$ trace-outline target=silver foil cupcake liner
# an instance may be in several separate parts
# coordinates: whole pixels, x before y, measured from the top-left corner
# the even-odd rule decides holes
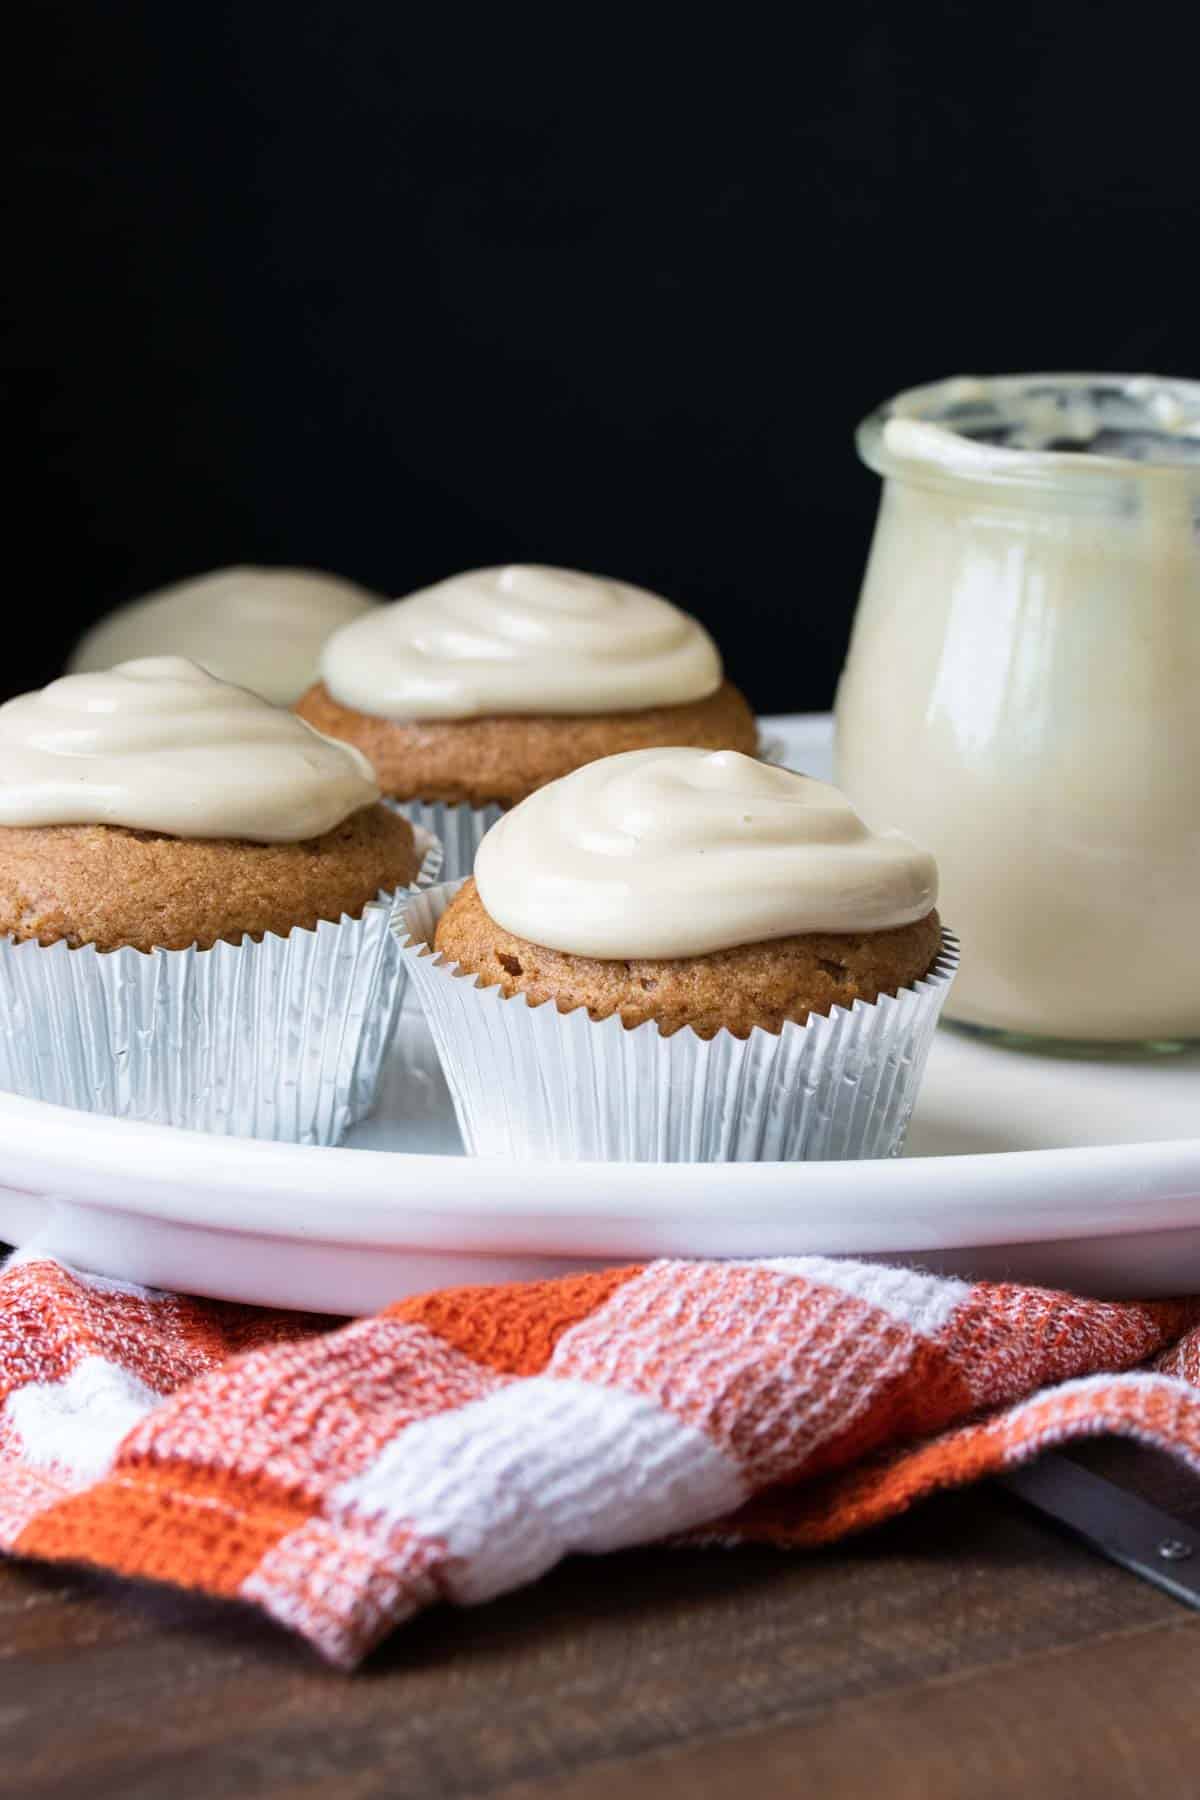
[[[457,880],[472,874],[477,849],[483,837],[506,809],[496,802],[477,809],[461,804],[414,800],[402,801],[389,799],[386,803],[410,821],[415,829],[422,829],[439,840],[443,848],[442,874],[445,881]]]
[[[433,801],[387,799],[387,804],[410,820],[414,827],[422,828],[442,842],[444,853],[442,876],[445,881],[459,880],[473,873],[476,852],[485,834],[507,809],[496,802],[479,808]],[[761,760],[782,765],[786,760],[786,745],[780,737],[760,736],[757,753]]]
[[[596,1023],[582,1007],[562,1014],[552,1002],[531,1007],[523,996],[505,997],[430,951],[436,924],[460,883],[450,883],[398,903],[394,926],[443,1066],[465,1144],[476,1155],[532,1160],[689,1162],[838,1160],[897,1156],[904,1142],[940,1011],[958,964],[958,940],[947,930],[930,974],[896,995],[785,1026],[778,1035],[757,1028],[744,1040],[724,1031],[706,1041],[686,1027],[665,1038],[653,1021],[627,1030],[616,1016]]]
[[[0,939],[0,1088],[36,1099],[113,1116],[227,1134],[319,1145],[334,1145],[372,1107],[408,973],[389,924],[397,901],[439,879],[442,847],[427,842],[416,888],[381,894],[358,915],[237,943],[220,942],[207,949],[110,951]]]

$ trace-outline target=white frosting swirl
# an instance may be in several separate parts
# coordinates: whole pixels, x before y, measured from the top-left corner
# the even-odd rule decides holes
[[[474,871],[484,908],[500,925],[526,939],[571,954],[607,959],[685,957],[798,933],[871,931],[900,926],[924,917],[936,903],[937,875],[934,859],[898,833],[872,833],[837,788],[733,751],[657,747],[605,757],[538,790],[500,819],[480,844]]]
[[[78,643],[68,666],[73,673],[105,669],[132,658],[167,655],[187,656],[219,678],[249,688],[277,704],[290,705],[317,679],[320,649],[330,634],[372,607],[375,597],[352,583],[324,573],[298,568],[235,567],[214,571],[162,589],[122,606],[92,627]]]
[[[327,738],[290,713],[246,690],[224,683],[184,658],[162,657],[127,662],[108,672],[70,675],[0,706],[0,826],[110,824],[186,838],[234,838],[266,843],[303,841],[321,835],[380,797],[371,767],[359,750]]]
[[[568,570],[536,566],[510,566],[463,573],[372,612],[335,633],[323,650],[320,670],[329,693],[341,704],[375,716],[398,719],[455,719],[491,715],[621,712],[699,700],[715,691],[723,678],[719,653],[702,625],[668,601],[639,587]]]

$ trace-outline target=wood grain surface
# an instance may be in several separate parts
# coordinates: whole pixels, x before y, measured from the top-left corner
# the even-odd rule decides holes
[[[469,1613],[440,1608],[406,1627],[354,1678],[329,1672],[289,1638],[252,1616],[90,1576],[11,1564],[0,1571],[0,1795],[205,1799],[229,1795],[445,1800],[474,1795],[582,1800],[685,1794],[697,1800],[774,1800],[775,1796],[943,1797],[1106,1795],[1168,1800],[1200,1792],[1200,1616],[1113,1567],[999,1492],[986,1490],[943,1498],[872,1537],[815,1557],[760,1551],[649,1551],[567,1563],[534,1588]]]

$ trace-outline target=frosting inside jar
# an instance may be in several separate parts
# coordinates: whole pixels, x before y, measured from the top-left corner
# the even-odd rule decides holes
[[[837,703],[836,779],[869,820],[898,825],[936,852],[947,910],[964,940],[964,959],[946,1010],[951,1017],[996,1030],[1099,1043],[1200,1039],[1200,702],[1200,383],[1153,376],[1047,375],[957,379],[901,394],[860,427],[861,454],[887,480]]]
[[[266,843],[301,842],[321,835],[380,797],[370,765],[360,751],[325,737],[296,717],[244,689],[223,683],[193,663],[175,656],[133,660],[106,672],[70,675],[0,706],[0,826],[115,825],[186,838],[231,838]]]
[[[166,655],[188,656],[220,679],[250,688],[278,705],[291,705],[317,678],[320,649],[331,633],[371,608],[376,598],[355,584],[308,569],[232,567],[190,579],[132,601],[98,622],[79,642],[69,662],[72,673],[105,669],[132,658]]]
[[[373,611],[335,633],[321,652],[321,673],[328,691],[341,704],[374,716],[397,719],[457,719],[495,715],[622,712],[700,700],[719,688],[723,671],[717,648],[700,623],[663,598],[638,587],[569,570],[526,564],[465,572]]]
[[[500,925],[526,939],[571,954],[605,959],[685,957],[803,933],[875,931],[923,919],[936,903],[937,875],[933,858],[898,833],[870,831],[838,789],[736,752],[657,747],[605,757],[535,792],[494,824],[479,848],[474,871],[484,908]]]

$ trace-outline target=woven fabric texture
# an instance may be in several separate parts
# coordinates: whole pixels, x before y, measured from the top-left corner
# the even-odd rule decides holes
[[[564,1556],[691,1536],[812,1547],[876,1524],[934,1490],[994,1474],[1072,1437],[1117,1432],[1177,1454],[1200,1471],[1200,1300],[1111,1304],[1038,1289],[963,1282],[848,1260],[664,1263],[542,1282],[433,1292],[356,1323],[187,1299],[81,1274],[33,1254],[15,1256],[0,1276],[0,1549],[22,1557],[75,1562],[255,1604],[347,1669],[414,1612],[436,1601],[473,1605],[535,1578]]]

